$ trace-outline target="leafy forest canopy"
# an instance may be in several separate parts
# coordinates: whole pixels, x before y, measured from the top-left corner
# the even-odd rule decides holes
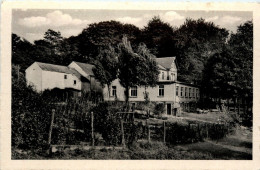
[[[131,24],[125,24],[115,21],[106,21],[89,24],[79,35],[66,38],[62,37],[60,32],[54,31],[50,29],[45,32],[43,39],[35,40],[33,44],[16,34],[12,34],[12,64],[19,65],[21,72],[24,72],[26,68],[36,61],[61,65],[67,65],[74,61],[91,63],[101,68],[108,69],[114,69],[113,65],[108,67],[103,63],[109,63],[101,57],[108,54],[117,54],[118,45],[122,42],[122,38],[126,36],[131,45],[132,50],[140,52],[140,47],[146,47],[141,49],[149,49],[150,53],[158,57],[176,56],[178,71],[178,80],[199,85],[203,94],[207,97],[212,98],[226,99],[243,98],[245,102],[252,103],[252,84],[253,50],[253,25],[252,21],[248,21],[238,26],[236,33],[229,33],[229,30],[220,27],[211,22],[207,22],[203,19],[187,19],[178,29],[163,21],[158,17],[153,17],[143,29],[141,29]],[[110,55],[107,55],[107,59],[114,58]],[[110,79],[116,78],[113,75]]]

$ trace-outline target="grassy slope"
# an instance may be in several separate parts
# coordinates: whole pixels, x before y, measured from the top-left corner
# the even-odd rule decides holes
[[[175,147],[178,148],[182,148],[180,149],[186,150],[190,152],[196,151],[202,153],[206,153],[210,154],[213,158],[214,159],[226,159],[247,160],[251,160],[252,158],[252,132],[248,129],[247,128],[239,127],[234,134],[228,136],[218,141],[212,141],[208,140],[208,141],[191,144],[183,145],[179,145]]]

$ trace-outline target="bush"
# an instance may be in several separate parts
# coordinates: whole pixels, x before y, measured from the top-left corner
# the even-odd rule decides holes
[[[116,113],[120,110],[120,107],[116,105],[112,105],[107,102],[103,102],[98,105],[91,110],[94,114],[94,131],[100,133],[105,141],[107,145],[121,145],[122,140],[121,125],[121,119],[119,114]],[[125,141],[127,145],[130,145],[134,143],[138,139],[139,135],[139,126],[132,123],[124,123],[124,127]],[[88,116],[86,122],[86,124],[90,124],[90,120],[91,118],[92,117]],[[92,129],[88,127],[85,129],[86,133],[90,133],[89,129]]]
[[[154,112],[155,115],[160,115],[164,113],[165,109],[165,104],[163,103],[159,103],[155,105]]]
[[[12,122],[12,146],[16,147],[27,148],[27,149],[32,148],[38,147],[47,144],[48,132],[50,125],[51,111],[53,107],[49,104],[51,100],[45,100],[30,87],[27,87],[26,82],[24,77],[20,72],[19,80],[13,71],[12,84],[12,116],[11,114]]]
[[[167,123],[166,139],[167,143],[173,144],[184,143],[191,143],[201,141],[206,138],[209,138],[213,140],[218,140],[226,136],[229,132],[230,125],[226,124],[209,123],[199,122],[195,122],[181,123],[175,122],[177,123]]]

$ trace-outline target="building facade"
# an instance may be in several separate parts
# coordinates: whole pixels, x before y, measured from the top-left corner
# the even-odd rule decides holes
[[[114,80],[109,89],[106,85],[103,89],[99,82],[95,78],[93,71],[94,65],[83,63],[73,61],[69,66],[62,66],[37,62],[34,63],[26,69],[26,77],[28,85],[33,85],[37,92],[41,92],[47,89],[59,88],[60,89],[72,88],[81,92],[88,92],[90,91],[101,92],[105,101],[125,101],[125,89],[121,85],[118,79]],[[165,57],[163,58],[157,58],[156,60],[159,70],[158,81],[156,87],[150,87],[134,86],[129,89],[129,102],[135,105],[139,102],[144,102],[147,95],[151,102],[165,104],[165,114],[170,115],[177,115],[180,109],[187,112],[196,110],[196,105],[199,100],[200,92],[197,86],[178,81],[177,80],[177,69],[175,59],[175,57]]]
[[[157,58],[156,61],[158,65],[159,71],[159,75],[157,85],[154,87],[146,87],[148,88],[137,86],[129,88],[129,102],[135,105],[137,102],[141,102],[145,101],[145,96],[147,93],[151,102],[161,103],[165,103],[165,114],[170,115],[177,115],[179,109],[182,109],[184,111],[193,111],[193,108],[196,108],[196,104],[199,99],[199,88],[193,85],[177,81],[177,69],[175,61],[175,57],[166,57],[162,58]],[[103,91],[105,101],[112,101],[116,100],[121,101],[125,101],[124,88],[120,84],[118,78],[111,83],[110,89],[106,86]]]
[[[25,70],[26,74],[26,76],[27,84],[32,86],[37,92],[42,92],[47,89],[52,89],[56,88],[63,89],[69,88],[73,89],[78,90],[80,91],[82,87],[82,80],[81,76],[75,69],[64,66],[50,64],[38,62],[35,62]]]

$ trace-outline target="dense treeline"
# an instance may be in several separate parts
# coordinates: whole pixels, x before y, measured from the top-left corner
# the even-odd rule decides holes
[[[253,55],[253,26],[252,21],[248,21],[239,26],[236,33],[230,33],[227,29],[217,26],[211,22],[207,22],[203,19],[194,20],[188,18],[180,27],[176,28],[156,17],[148,21],[148,25],[141,29],[131,24],[125,24],[115,21],[107,21],[91,24],[78,35],[67,38],[62,37],[61,33],[49,29],[44,33],[44,38],[40,40],[36,40],[33,44],[15,34],[12,34],[12,64],[19,65],[20,71],[22,72],[35,61],[64,65],[68,65],[72,61],[87,62],[95,64],[100,68],[109,69],[108,72],[101,72],[108,77],[103,84],[108,84],[117,76],[112,74],[113,69],[119,69],[113,65],[115,57],[108,57],[118,54],[118,50],[123,37],[127,37],[127,39],[131,44],[130,56],[137,52],[141,56],[146,49],[150,52],[142,56],[151,55],[158,57],[176,56],[178,69],[178,80],[196,84],[201,86],[203,97],[217,101],[221,99],[233,99],[236,105],[243,104],[245,116],[252,115],[252,77]],[[111,65],[106,68],[105,63],[109,63]],[[144,84],[142,81],[138,84]]]

